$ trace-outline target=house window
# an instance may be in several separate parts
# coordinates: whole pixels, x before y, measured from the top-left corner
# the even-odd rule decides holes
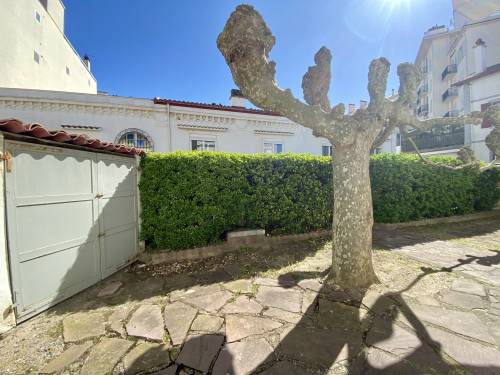
[[[70,75],[70,71],[69,67],[66,67],[66,74],[69,75]]]
[[[398,133],[396,135],[396,146],[401,146],[401,135],[402,134]]]
[[[122,132],[118,135],[116,143],[125,145],[129,147],[133,147],[147,151],[151,151],[154,149],[152,140],[149,135],[142,131],[138,129],[127,129],[126,131]]]
[[[41,23],[41,17],[40,12],[39,14],[36,10],[35,12],[35,18],[38,23]]]
[[[323,145],[322,148],[322,156],[332,156],[332,146],[328,145]]]
[[[194,151],[215,151],[216,145],[216,144],[215,140],[194,139],[192,139],[191,142],[191,150]]]
[[[34,61],[39,64],[40,62],[40,56],[35,50],[34,52]]]
[[[283,148],[283,143],[279,142],[266,141],[265,140],[263,149],[264,153],[271,154],[279,154],[283,153],[284,147]]]

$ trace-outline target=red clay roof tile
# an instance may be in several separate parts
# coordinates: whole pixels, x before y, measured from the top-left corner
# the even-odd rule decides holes
[[[20,134],[41,139],[46,139],[65,144],[71,144],[84,147],[90,149],[103,149],[115,153],[120,154],[137,155],[142,156],[146,154],[143,150],[132,147],[128,147],[124,145],[101,141],[97,139],[86,138],[88,136],[81,134],[71,134],[61,130],[53,131],[47,130],[43,125],[34,123],[32,124],[28,124],[16,119],[0,119],[0,131],[16,134]]]

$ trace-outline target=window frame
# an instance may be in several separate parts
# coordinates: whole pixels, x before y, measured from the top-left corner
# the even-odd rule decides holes
[[[332,156],[333,152],[333,150],[332,145],[324,144],[322,144],[321,149],[321,155],[324,156]],[[328,154],[325,155],[324,150],[327,146],[328,148]]]
[[[155,147],[154,143],[150,135],[146,132],[140,129],[134,128],[129,128],[122,131],[117,135],[115,139],[115,143],[124,145],[128,147],[132,147],[143,150],[147,152],[154,151]],[[134,134],[133,144],[132,146],[129,142],[123,142],[122,139],[123,138],[130,134]],[[141,135],[144,139],[145,143],[145,147],[138,146],[138,139],[137,135]],[[147,143],[150,143],[148,148]]]
[[[285,153],[285,144],[282,140],[276,139],[264,139],[262,145],[262,152],[266,154],[276,154],[276,155]],[[266,144],[272,145],[272,152],[267,152],[266,149]],[[277,146],[280,145],[281,147],[281,152],[277,152]]]

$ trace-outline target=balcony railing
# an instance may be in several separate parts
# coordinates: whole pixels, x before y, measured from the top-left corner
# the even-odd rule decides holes
[[[442,99],[443,103],[445,101],[449,98],[458,96],[458,88],[456,87],[449,87],[442,95]]]
[[[422,74],[424,74],[428,73],[428,66],[426,65],[422,66],[421,66],[420,70]]]
[[[442,80],[446,79],[445,78],[448,74],[457,73],[457,65],[455,64],[450,64],[443,70],[442,75]]]
[[[464,145],[465,139],[464,126],[456,126],[449,130],[438,133],[422,133],[412,138],[416,144],[419,150],[447,149],[452,148],[458,148]],[[412,145],[407,139],[403,138],[401,147],[403,152],[411,152],[415,150]]]

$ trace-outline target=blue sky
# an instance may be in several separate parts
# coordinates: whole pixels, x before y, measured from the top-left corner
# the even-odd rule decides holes
[[[149,98],[157,96],[165,98],[227,104],[230,89],[235,87],[229,70],[216,46],[216,39],[231,12],[240,2],[229,0],[186,0],[178,1],[156,0],[126,1],[122,0],[64,0],[66,7],[66,34],[81,55],[88,53],[92,60],[92,70],[98,81],[99,90],[116,95]],[[333,57],[330,102],[358,103],[360,99],[366,99],[367,69],[372,58],[386,56],[393,63],[387,92],[398,87],[396,67],[400,62],[413,61],[423,34],[428,28],[436,24],[449,24],[452,16],[451,0],[268,0],[264,1],[248,1],[261,13],[278,40],[270,56],[277,62],[277,79],[281,88],[291,88],[295,95],[302,99],[301,84],[302,76],[313,62],[314,53],[324,44],[332,51]]]

